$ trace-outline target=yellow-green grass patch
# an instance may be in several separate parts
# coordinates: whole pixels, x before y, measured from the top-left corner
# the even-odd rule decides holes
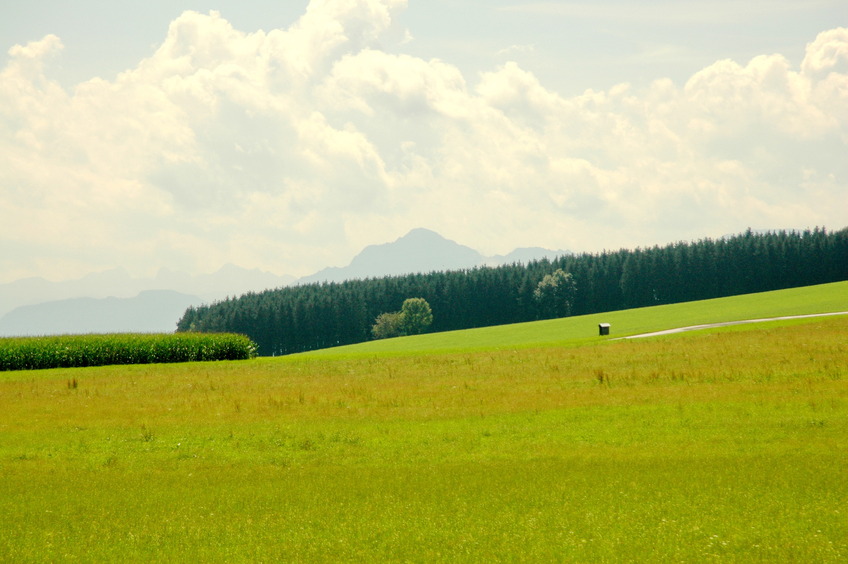
[[[569,346],[593,344],[603,340],[687,326],[773,317],[826,313],[848,311],[848,281],[829,284],[708,300],[635,309],[509,325],[421,335],[376,341],[303,353],[308,356],[321,356],[422,354],[545,346]],[[598,323],[611,323],[611,336],[599,339]]]
[[[304,355],[254,361],[66,369],[0,373],[0,561],[86,560],[319,561],[844,561],[848,556],[848,384],[848,319],[840,317],[798,325],[753,327],[637,341],[602,341],[599,345],[485,350],[439,354],[334,358]]]

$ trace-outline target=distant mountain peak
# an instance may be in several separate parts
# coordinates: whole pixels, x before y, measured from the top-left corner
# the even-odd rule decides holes
[[[348,266],[324,269],[301,280],[226,263],[215,273],[194,275],[162,267],[152,278],[134,278],[122,267],[89,274],[79,279],[53,283],[42,278],[33,278],[0,284],[0,335],[98,330],[145,331],[157,327],[165,330],[176,323],[177,310],[187,304],[217,300],[250,292],[285,286],[292,283],[337,282],[348,280],[465,269],[536,260],[567,253],[536,248],[516,250],[505,256],[485,257],[475,250],[448,239],[430,229],[420,227],[411,230],[393,242],[368,246],[352,259]],[[152,324],[145,321],[156,312],[166,312],[175,319]]]
[[[427,228],[419,227],[411,230],[405,235],[399,238],[397,241],[405,240],[426,239],[431,239],[446,241],[448,240],[440,234]]]
[[[443,245],[447,244],[451,245],[462,246],[457,243],[446,238],[434,231],[426,228],[416,228],[392,242],[370,245],[363,249],[363,253],[368,249],[375,248],[383,248],[402,247],[432,245]]]
[[[553,251],[537,248],[517,250],[505,256],[493,257],[486,257],[474,249],[448,239],[435,231],[425,228],[415,228],[393,242],[366,246],[346,267],[330,267],[298,280],[300,284],[319,282],[340,282],[346,280],[391,276],[438,271],[461,270],[486,265],[496,265],[514,262],[526,262],[534,259],[547,258],[568,253],[561,251]]]

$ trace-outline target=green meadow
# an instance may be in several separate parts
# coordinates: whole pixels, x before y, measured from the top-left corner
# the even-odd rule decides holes
[[[848,559],[848,316],[753,324],[638,340],[615,340],[619,336],[710,322],[848,310],[848,283],[471,331],[403,338],[286,357],[200,363],[117,366],[0,372],[0,562],[99,561],[490,562],[494,561],[563,562],[678,561],[691,562],[842,562]],[[597,337],[597,322],[612,323],[612,337]]]
[[[555,346],[570,346],[597,343],[598,323],[611,323],[611,338],[710,323],[843,311],[848,311],[848,282],[836,283],[693,302],[660,306],[519,324],[430,334],[407,338],[383,340],[322,350],[303,354],[335,357],[348,355],[436,353],[513,348]]]

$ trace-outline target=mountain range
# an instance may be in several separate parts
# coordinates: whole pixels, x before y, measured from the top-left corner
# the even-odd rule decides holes
[[[169,332],[175,330],[176,322],[188,307],[199,305],[203,302],[199,297],[168,290],[146,290],[131,298],[93,298],[87,297],[53,301],[32,305],[22,306],[7,313],[0,321],[0,335],[50,335],[84,333],[155,332]]]
[[[505,255],[487,257],[471,248],[446,239],[434,231],[418,228],[393,242],[365,247],[346,267],[330,267],[300,279],[290,276],[280,276],[259,270],[227,265],[212,274],[194,275],[163,269],[153,278],[134,278],[124,269],[115,269],[91,274],[76,280],[53,282],[40,278],[30,278],[0,284],[0,336],[74,333],[129,332],[172,332],[186,308],[247,293],[289,285],[339,281],[413,273],[463,269],[481,266],[493,266],[560,256],[569,253],[538,248],[522,248]]]
[[[426,273],[436,271],[458,270],[480,266],[494,266],[560,256],[568,253],[568,251],[555,251],[539,248],[520,248],[506,255],[499,255],[488,257],[471,248],[447,239],[436,232],[418,227],[394,242],[368,246],[355,257],[348,266],[326,268],[312,275],[298,279],[298,284],[318,282],[340,282],[345,280],[400,275],[411,273]]]

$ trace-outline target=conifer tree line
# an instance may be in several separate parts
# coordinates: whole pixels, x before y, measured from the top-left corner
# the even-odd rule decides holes
[[[422,298],[432,309],[431,331],[444,331],[513,323],[569,315],[577,315],[705,299],[848,280],[848,228],[831,233],[821,228],[805,231],[747,232],[731,237],[670,244],[663,247],[570,255],[519,264],[346,281],[338,283],[316,283],[264,291],[188,309],[178,323],[177,331],[226,332],[244,333],[257,343],[259,355],[280,355],[373,340],[372,328],[380,314],[398,311],[408,298]],[[549,303],[539,296],[556,296],[562,293],[549,285],[563,283],[570,303]]]

